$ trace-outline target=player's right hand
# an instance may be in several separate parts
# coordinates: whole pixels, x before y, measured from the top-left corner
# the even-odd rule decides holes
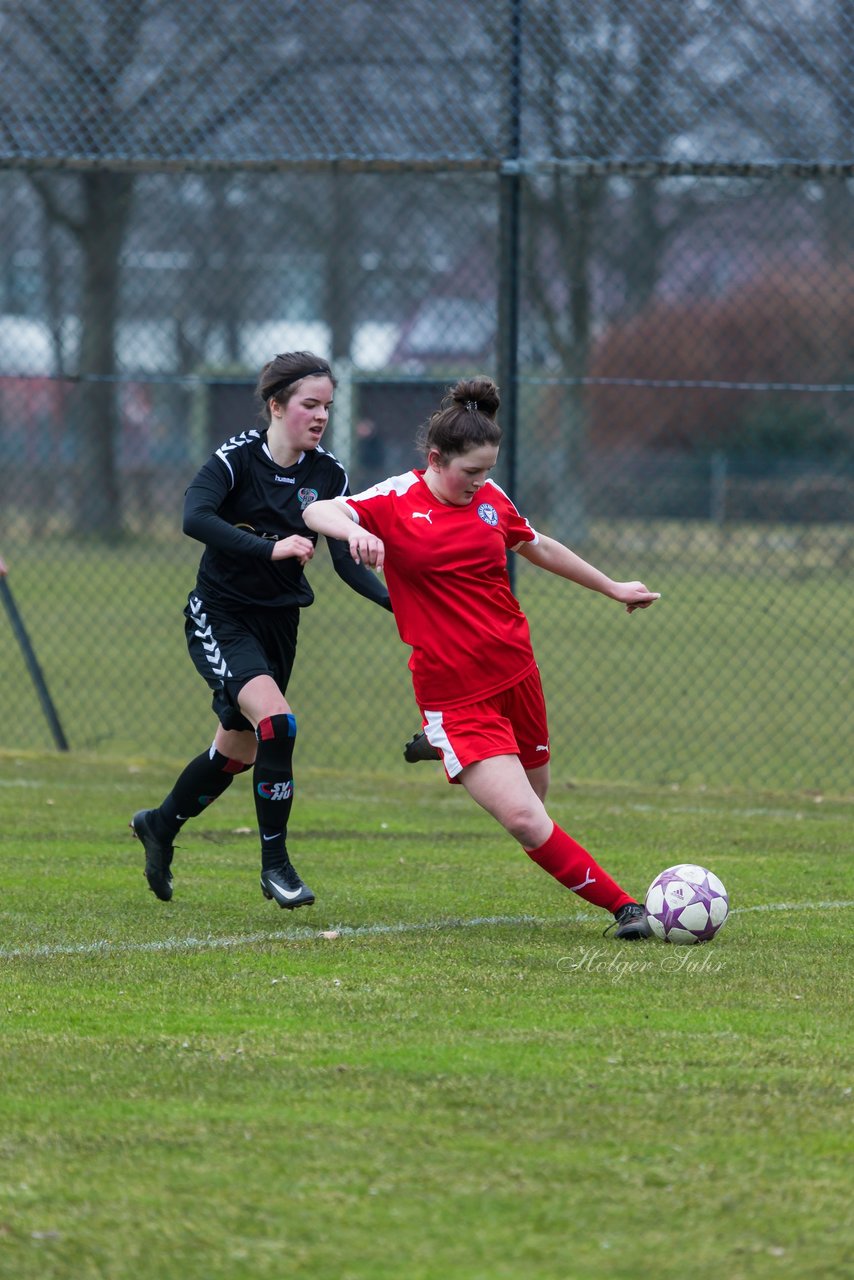
[[[348,539],[351,556],[357,564],[362,563],[373,567],[381,572],[384,562],[384,542],[376,536],[357,526],[354,530],[349,533]]]
[[[276,560],[287,558],[297,558],[303,567],[313,556],[315,548],[313,543],[308,539],[300,535],[291,535],[284,538],[278,539],[274,544],[271,559]]]

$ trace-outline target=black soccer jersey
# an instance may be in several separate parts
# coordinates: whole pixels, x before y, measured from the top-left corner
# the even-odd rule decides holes
[[[312,501],[340,496],[349,492],[346,471],[334,456],[322,448],[304,452],[294,466],[285,469],[276,464],[266,444],[266,430],[250,429],[225,441],[199,471],[185,492],[183,531],[206,545],[198,570],[196,590],[208,606],[225,610],[310,605],[315,597],[298,558],[271,560],[274,541],[296,534],[317,543],[317,534],[305,525],[301,514]],[[336,570],[355,590],[388,608],[386,589],[371,572],[351,560],[347,543],[329,543]]]

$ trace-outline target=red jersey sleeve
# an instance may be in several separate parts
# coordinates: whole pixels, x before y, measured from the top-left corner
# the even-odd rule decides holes
[[[528,542],[536,544],[539,540],[539,536],[525,517],[520,514],[515,505],[509,497],[494,481],[489,481],[489,487],[503,498],[505,503],[504,524],[505,542],[508,550],[516,550],[520,546]],[[485,485],[482,494],[488,490]]]
[[[355,515],[357,523],[376,536],[383,538],[388,536],[389,524],[394,511],[396,498],[406,494],[418,481],[418,477],[413,471],[403,475],[391,477],[355,495],[349,495],[344,499]]]

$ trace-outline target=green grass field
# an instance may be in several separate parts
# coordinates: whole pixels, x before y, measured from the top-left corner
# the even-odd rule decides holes
[[[162,798],[180,761],[0,752],[0,1009],[0,1275],[15,1280],[273,1280],[587,1280],[605,1276],[848,1278],[854,1246],[850,1174],[854,1039],[851,1014],[854,807],[846,800],[698,787],[556,784],[550,809],[635,894],[663,867],[686,859],[710,865],[727,883],[734,911],[723,933],[705,948],[615,944],[600,935],[607,918],[555,885],[430,765],[377,772],[300,767],[291,845],[295,862],[318,895],[317,906],[288,916],[260,896],[250,794],[244,778],[185,833],[176,857],[176,898],[162,905],[144,887],[141,850],[125,827],[132,810]]]

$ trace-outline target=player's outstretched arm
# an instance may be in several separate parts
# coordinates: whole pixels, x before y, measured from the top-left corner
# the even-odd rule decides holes
[[[537,543],[526,543],[517,549],[528,561],[557,575],[623,603],[628,612],[647,607],[660,598],[660,593],[651,592],[641,581],[617,582],[592,565],[585,561],[563,544],[541,534]]]
[[[316,501],[303,511],[303,520],[308,527],[326,536],[348,542],[353,560],[381,570],[384,562],[384,545],[381,539],[361,528],[356,522],[356,515],[346,504],[335,499]]]

